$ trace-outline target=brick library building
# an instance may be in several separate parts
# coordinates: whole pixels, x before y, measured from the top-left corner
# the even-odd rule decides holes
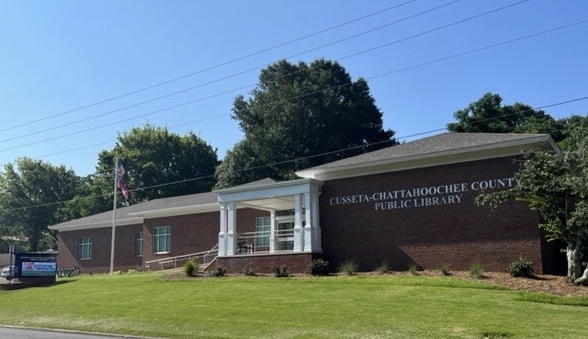
[[[557,242],[547,242],[538,226],[539,216],[523,201],[507,201],[494,210],[474,203],[480,193],[507,189],[517,184],[514,178],[524,151],[543,150],[557,151],[557,147],[548,135],[532,134],[444,133],[298,171],[298,179],[287,181],[262,180],[243,185],[205,193],[159,199],[116,209],[116,216],[110,211],[50,226],[58,232],[58,267],[79,266],[83,273],[109,272],[111,260],[115,270],[141,269],[160,270],[181,267],[186,260],[195,258],[205,271],[223,267],[229,273],[241,273],[250,267],[259,273],[271,272],[274,267],[285,266],[289,272],[305,272],[313,259],[326,259],[334,269],[347,260],[357,263],[360,271],[370,271],[386,263],[391,270],[405,270],[412,265],[424,269],[448,268],[452,270],[466,270],[476,263],[487,271],[505,271],[510,263],[522,257],[532,260],[537,274],[565,274],[565,259]]]

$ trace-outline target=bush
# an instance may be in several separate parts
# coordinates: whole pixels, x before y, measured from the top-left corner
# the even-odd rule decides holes
[[[534,272],[533,267],[533,262],[526,258],[521,257],[511,263],[508,267],[508,271],[512,277],[532,277]]]
[[[412,275],[418,275],[417,271],[418,269],[416,263],[412,262],[408,264],[408,272]]]
[[[274,266],[273,268],[273,271],[276,277],[287,277],[289,276],[289,272],[287,270],[286,266],[283,265],[279,267],[278,266]]]
[[[219,267],[212,271],[210,275],[213,277],[224,277],[226,274],[226,269],[223,267]]]
[[[484,277],[484,272],[480,264],[473,264],[469,269],[470,276],[471,276],[478,279],[483,279]]]
[[[311,261],[309,265],[308,271],[311,275],[320,276],[324,276],[329,274],[329,267],[328,269],[329,262],[323,259],[316,259]]]
[[[247,276],[256,276],[256,271],[255,267],[251,266],[248,266],[243,273]]]
[[[447,276],[451,275],[451,274],[447,265],[441,265],[438,267],[438,271],[440,275]]]
[[[355,275],[357,273],[358,269],[358,265],[355,261],[347,259],[344,263],[342,263],[339,268],[339,271],[344,273],[349,276]]]
[[[187,260],[183,265],[183,270],[186,276],[190,277],[194,276],[196,269],[197,265],[196,264],[193,260]]]
[[[389,272],[390,270],[390,269],[389,265],[387,261],[383,261],[376,269],[377,272],[381,274],[385,274]]]

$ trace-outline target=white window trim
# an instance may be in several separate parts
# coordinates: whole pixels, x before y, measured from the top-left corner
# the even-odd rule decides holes
[[[78,259],[81,260],[91,260],[92,258],[92,241],[91,237],[80,237],[78,240],[78,251],[79,251],[78,255]],[[85,251],[82,250],[82,246],[85,248],[87,248],[87,252],[88,256],[84,258]],[[87,242],[82,242],[83,240],[87,240]]]
[[[157,255],[162,254],[169,254],[171,251],[171,226],[158,226],[153,228],[153,254]],[[170,247],[165,251],[155,251],[155,239],[164,236],[169,237],[169,246],[167,246],[167,241],[166,243],[166,247]],[[158,229],[165,229],[165,227],[169,231],[165,234],[155,234],[155,230]]]

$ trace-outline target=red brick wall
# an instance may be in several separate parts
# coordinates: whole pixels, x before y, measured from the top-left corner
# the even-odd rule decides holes
[[[206,213],[150,219],[146,219],[143,225],[121,226],[116,227],[115,270],[126,270],[138,267],[143,267],[145,261],[194,253],[210,250],[218,243],[219,224],[220,216],[219,211]],[[83,273],[101,273],[110,271],[111,227],[74,231],[60,232],[58,242],[58,267],[80,266]],[[269,212],[246,208],[237,210],[237,232],[255,232],[255,218],[262,216],[269,216]],[[159,226],[171,226],[171,252],[164,254],[153,254],[153,228]],[[79,237],[92,237],[92,260],[78,260],[78,241]],[[135,232],[143,232],[143,257],[135,256]],[[150,268],[158,270],[159,266],[154,266]]]
[[[149,219],[144,220],[144,251],[143,260],[148,261],[157,259],[201,252],[211,250],[218,242],[218,235],[220,228],[220,212],[210,212],[206,213],[179,216]],[[237,232],[241,233],[255,231],[255,219],[260,216],[269,216],[269,212],[261,211],[247,208],[237,210]],[[153,228],[161,226],[171,226],[171,252],[163,254],[153,254]],[[160,269],[154,266],[149,269]]]
[[[62,232],[59,232],[58,247],[59,254],[57,258],[58,268],[74,266],[81,268],[82,273],[104,273],[110,271],[111,240],[112,236],[112,227]],[[127,270],[142,266],[142,258],[135,256],[135,234],[142,231],[142,225],[138,225],[120,226],[116,227],[115,258],[114,264],[115,270]],[[90,237],[92,242],[92,258],[88,260],[80,260],[78,252],[79,237]]]
[[[285,267],[289,273],[302,273],[306,272],[310,263],[313,259],[318,258],[317,254],[303,253],[288,253],[290,254],[258,255],[247,256],[227,257],[218,257],[215,262],[207,268],[206,272],[213,272],[217,267],[222,267],[230,274],[243,274],[248,267],[252,267],[256,273],[273,273],[273,267]]]
[[[143,260],[148,261],[161,258],[170,257],[210,250],[218,241],[219,223],[219,212],[209,212],[195,215],[192,214],[180,216],[148,219],[144,219],[144,228],[143,232],[144,236],[144,249]],[[171,252],[164,254],[153,254],[153,228],[162,226],[170,226],[171,230]]]
[[[510,262],[522,256],[530,258],[535,264],[536,273],[543,273],[540,231],[537,226],[538,218],[523,202],[507,202],[492,213],[488,207],[480,207],[474,204],[474,198],[481,192],[472,190],[472,182],[494,179],[511,178],[519,166],[510,158],[488,160],[411,170],[346,179],[328,181],[323,185],[320,200],[320,217],[322,232],[322,245],[325,259],[335,266],[348,259],[357,261],[361,270],[372,270],[385,261],[395,270],[406,270],[410,262],[426,269],[434,269],[444,265],[451,270],[466,270],[473,264],[480,264],[486,271],[504,271]],[[363,194],[370,196],[374,193],[461,183],[465,183],[467,191],[461,192],[461,203],[448,204],[432,206],[377,210],[374,201],[331,205],[331,198]]]

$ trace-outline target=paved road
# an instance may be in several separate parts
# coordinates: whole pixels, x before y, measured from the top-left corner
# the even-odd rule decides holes
[[[131,337],[122,337],[103,335],[89,334],[85,334],[70,332],[51,331],[27,329],[8,327],[0,327],[0,339],[70,339],[84,339],[127,338],[133,338]]]

